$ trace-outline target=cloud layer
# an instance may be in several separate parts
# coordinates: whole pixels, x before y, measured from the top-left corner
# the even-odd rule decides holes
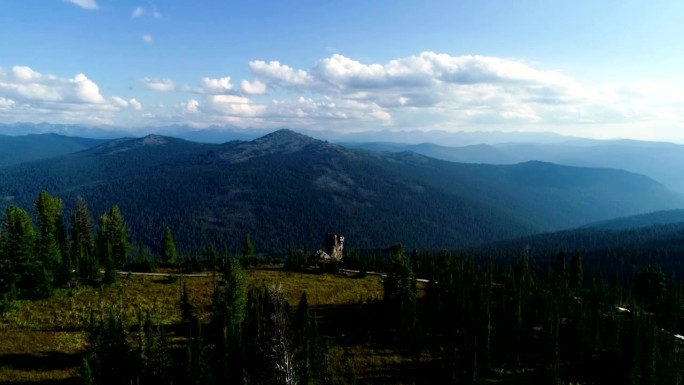
[[[70,78],[64,78],[49,74],[40,73],[27,66],[15,66],[9,69],[0,68],[0,118],[6,121],[53,121],[61,123],[82,123],[115,124],[117,114],[128,108],[136,110],[142,109],[142,105],[135,99],[126,100],[116,96],[106,98],[101,94],[99,86],[84,74],[80,73]]]
[[[684,121],[684,90],[676,86],[644,82],[625,84],[582,84],[566,74],[536,66],[517,59],[472,55],[454,56],[430,51],[381,63],[366,63],[338,54],[316,61],[310,68],[299,69],[276,60],[254,60],[246,63],[253,79],[234,80],[229,73],[219,77],[198,76],[195,84],[176,85],[173,79],[150,76],[138,81],[152,92],[147,104],[161,105],[153,113],[148,112],[138,125],[186,124],[196,126],[227,124],[249,127],[299,127],[343,130],[408,129],[479,130],[549,130],[571,134],[582,134],[583,127],[605,127],[605,136],[617,136],[626,129],[643,130],[680,130]],[[101,95],[98,85],[83,74],[65,78],[39,73],[28,67],[16,66],[0,72],[0,116],[19,110],[57,111],[73,120],[85,118],[73,112],[85,105],[91,107],[92,119],[118,122],[143,108],[137,99]],[[133,17],[146,11],[135,8]]]

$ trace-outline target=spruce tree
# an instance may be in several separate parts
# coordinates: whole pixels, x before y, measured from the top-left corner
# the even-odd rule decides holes
[[[130,250],[130,243],[128,239],[127,232],[123,218],[118,206],[113,206],[108,213],[103,214],[100,218],[97,239],[97,247],[100,264],[105,269],[104,283],[113,283],[116,279],[116,270],[124,267],[128,262],[128,257]]]
[[[46,191],[41,191],[35,203],[35,207],[38,223],[38,228],[36,254],[37,260],[42,266],[44,273],[44,290],[50,291],[55,284],[59,273],[59,269],[62,264],[62,256],[59,238],[59,234],[61,219],[62,201],[49,195]]]
[[[172,264],[176,262],[177,252],[173,236],[170,228],[167,226],[164,231],[162,240],[161,255],[162,262]]]
[[[71,255],[77,266],[78,274],[81,281],[88,283],[93,282],[99,278],[99,265],[95,256],[92,220],[87,208],[85,201],[80,197],[76,200],[76,210],[72,220]]]
[[[0,254],[0,292],[10,292],[13,287],[20,291],[24,290],[31,292],[37,284],[31,274],[33,270],[35,270],[33,258],[35,245],[35,233],[31,219],[27,212],[15,206],[9,206],[5,212],[5,218],[2,224],[0,235],[2,239],[2,251]]]
[[[247,233],[244,240],[243,245],[243,255],[241,255],[245,258],[248,258],[254,255],[255,251],[251,238],[250,234],[248,233]]]
[[[415,323],[416,309],[416,301],[417,295],[415,277],[411,267],[409,259],[406,256],[402,245],[398,245],[393,248],[388,267],[387,275],[383,280],[383,286],[384,292],[383,299],[388,309],[388,315],[389,319],[395,322],[395,326],[406,331],[412,329]]]

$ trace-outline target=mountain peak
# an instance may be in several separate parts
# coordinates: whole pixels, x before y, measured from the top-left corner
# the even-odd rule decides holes
[[[231,149],[231,151],[223,154],[222,158],[230,162],[243,162],[256,157],[279,154],[280,155],[292,154],[301,151],[311,145],[324,142],[296,132],[288,129],[280,129],[252,141],[242,142]]]
[[[180,139],[155,134],[151,134],[146,136],[137,138],[125,138],[115,139],[107,142],[100,147],[105,153],[110,155],[143,148],[153,148],[151,147],[159,148],[170,145],[173,143],[190,143]]]
[[[259,138],[253,141],[256,143],[264,143],[283,144],[287,143],[291,144],[298,143],[303,143],[308,144],[317,141],[317,140],[289,129],[280,129]]]

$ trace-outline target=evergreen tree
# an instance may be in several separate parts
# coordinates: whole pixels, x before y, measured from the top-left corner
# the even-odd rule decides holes
[[[255,251],[251,238],[250,234],[248,233],[247,233],[244,240],[243,245],[243,257],[246,258],[252,257],[254,255]]]
[[[408,330],[412,329],[415,323],[417,294],[415,276],[412,270],[410,262],[406,256],[402,245],[398,245],[393,248],[388,267],[387,274],[383,281],[383,288],[384,290],[383,299],[388,308],[388,317],[395,322],[397,326],[404,330]]]
[[[218,356],[219,364],[219,371],[230,383],[239,383],[244,376],[245,356],[245,350],[242,328],[246,315],[246,309],[247,301],[245,287],[246,276],[237,258],[230,258],[225,261],[222,271],[222,285],[217,286],[214,293],[214,317],[213,321],[220,333],[220,340],[217,344],[220,348]]]
[[[171,376],[171,368],[173,367],[168,339],[164,330],[160,322],[154,322],[151,320],[150,313],[147,311],[143,321],[139,315],[140,330],[138,351],[140,368],[138,375],[138,382],[145,384],[163,384],[168,383]]]
[[[90,376],[90,381],[96,384],[111,385],[123,385],[132,383],[136,376],[134,363],[131,359],[132,350],[127,337],[128,333],[122,318],[110,310],[107,315],[96,324],[92,324],[87,337],[88,345],[85,361],[80,374]]]
[[[161,254],[162,262],[172,264],[176,262],[177,252],[172,233],[170,228],[167,226],[164,231],[162,241]]]
[[[116,269],[122,268],[128,264],[128,257],[130,250],[130,244],[122,214],[117,206],[113,206],[108,213],[103,214],[100,218],[99,223],[97,239],[97,246],[100,264],[105,268],[104,283],[113,283],[116,279]]]
[[[96,241],[99,263],[104,269],[103,283],[108,284],[113,284],[116,280],[116,271],[114,263],[113,248],[109,238],[109,218],[107,214],[104,214],[100,216]]]
[[[15,206],[9,206],[5,212],[5,218],[3,222],[0,234],[2,249],[0,253],[0,292],[11,292],[13,287],[20,290],[24,289],[30,292],[37,285],[36,279],[40,278],[32,275],[37,271],[39,267],[33,267],[34,263],[33,258],[35,246],[35,233],[31,219],[27,212]]]
[[[35,208],[38,221],[37,248],[37,259],[42,265],[45,272],[44,283],[45,290],[50,291],[52,287],[56,284],[56,275],[59,276],[59,269],[62,264],[62,250],[60,246],[59,231],[61,220],[62,201],[49,195],[46,191],[41,191],[38,198],[35,203]]]
[[[87,208],[85,201],[79,197],[76,202],[76,210],[72,220],[71,254],[72,260],[76,262],[79,277],[82,282],[93,282],[99,278],[99,266],[95,255],[92,220]]]
[[[131,246],[128,236],[128,231],[122,214],[118,206],[112,206],[108,214],[108,237],[112,247],[113,258],[115,266],[120,269],[126,266],[129,262],[129,257]]]

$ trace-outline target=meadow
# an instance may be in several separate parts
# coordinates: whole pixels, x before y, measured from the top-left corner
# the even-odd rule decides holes
[[[206,324],[210,321],[213,288],[217,278],[209,273],[202,277],[153,276],[122,274],[117,283],[108,287],[81,286],[73,289],[62,289],[52,298],[30,301],[18,301],[14,309],[5,314],[0,321],[0,383],[61,384],[78,384],[77,376],[82,353],[86,347],[86,330],[91,320],[113,308],[133,325],[141,314],[149,312],[155,320],[171,329],[182,321],[179,306],[181,285],[185,285],[191,302],[199,319]],[[288,272],[277,269],[246,269],[248,287],[281,284],[290,306],[296,306],[302,293],[306,292],[311,309],[317,314],[335,314],[329,310],[368,300],[382,299],[383,293],[381,278],[377,276],[354,278],[337,275]],[[334,370],[341,372],[354,371],[360,378],[364,375],[386,377],[386,368],[417,358],[403,356],[391,350],[368,346],[347,344],[333,347],[329,353]]]

